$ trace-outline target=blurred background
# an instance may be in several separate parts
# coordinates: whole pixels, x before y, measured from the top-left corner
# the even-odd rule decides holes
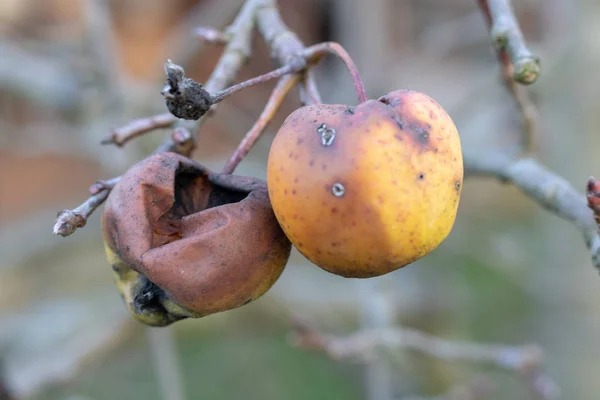
[[[111,269],[105,261],[97,211],[84,228],[67,238],[53,236],[51,231],[57,211],[79,205],[86,197],[90,183],[118,175],[153,150],[168,131],[156,131],[119,148],[98,143],[113,129],[134,118],[165,112],[161,95],[164,59],[184,65],[187,74],[203,83],[217,62],[221,48],[201,45],[192,28],[203,25],[221,28],[233,19],[242,0],[2,0],[0,10],[0,387],[8,388],[16,398],[85,400],[90,399],[403,399],[410,395],[434,396],[483,373],[498,386],[489,399],[528,399],[528,390],[512,373],[476,364],[449,362],[406,351],[368,365],[336,362],[289,344],[291,318],[301,316],[324,332],[346,335],[360,328],[400,324],[446,338],[518,345],[537,342],[546,352],[545,372],[560,385],[564,399],[594,399],[600,391],[600,281],[579,233],[572,225],[545,211],[514,189],[492,180],[474,179],[466,181],[455,228],[449,238],[431,255],[395,273],[366,281],[347,280],[319,270],[294,251],[284,274],[267,295],[243,308],[197,320],[186,320],[164,330],[148,330],[130,318],[113,283]],[[518,110],[499,81],[499,68],[489,44],[487,29],[475,0],[279,0],[282,17],[307,45],[331,39],[342,43],[356,61],[372,98],[399,87],[419,90],[431,95],[449,111],[459,129],[465,150],[504,147],[516,143],[521,128]],[[518,17],[531,49],[542,57],[542,76],[529,90],[541,111],[539,159],[582,191],[589,175],[600,175],[600,3],[596,0],[514,0]],[[211,168],[220,168],[258,115],[274,84],[269,83],[229,97],[203,128],[195,159]],[[337,59],[328,59],[316,69],[324,102],[355,103],[350,77]],[[237,172],[264,178],[269,143],[281,121],[300,103],[293,92],[262,140],[242,163]],[[243,69],[238,81],[272,69],[268,48],[256,36],[251,61]]]

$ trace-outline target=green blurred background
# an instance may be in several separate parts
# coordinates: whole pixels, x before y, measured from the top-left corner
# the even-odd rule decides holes
[[[51,236],[56,211],[74,207],[85,199],[90,183],[117,175],[150,152],[168,132],[154,132],[119,149],[98,144],[110,130],[134,118],[165,111],[160,93],[165,58],[184,65],[189,76],[204,82],[219,58],[220,48],[201,45],[191,30],[199,25],[226,26],[240,6],[241,0],[3,0],[0,6],[0,366],[2,381],[17,398],[86,400],[97,399],[403,399],[410,395],[434,396],[483,373],[495,383],[490,399],[531,399],[526,386],[513,373],[475,364],[443,361],[410,351],[390,354],[373,363],[338,362],[293,346],[289,338],[294,317],[307,319],[322,332],[346,335],[360,328],[401,324],[446,338],[516,345],[538,343],[545,351],[544,371],[560,385],[563,399],[596,399],[600,390],[600,281],[577,229],[537,206],[515,189],[490,180],[467,180],[457,221],[451,236],[434,253],[395,273],[366,281],[345,279],[325,273],[294,252],[285,273],[267,295],[243,308],[197,320],[187,320],[161,330],[143,328],[127,315],[104,257],[97,212],[85,227],[67,239]],[[279,0],[282,17],[306,44],[333,39],[346,47],[359,66],[371,97],[399,88],[419,89],[439,101],[456,121],[466,150],[509,146],[519,140],[520,114],[501,84],[484,22],[474,0]],[[541,113],[541,133],[538,158],[582,191],[588,175],[600,175],[600,3],[596,0],[514,0],[518,16],[531,48],[542,57],[542,78],[529,90]],[[274,84],[270,83],[230,97],[204,127],[195,159],[212,168],[220,168],[258,115]],[[329,59],[318,67],[318,80],[325,102],[354,103],[353,87],[340,61]],[[241,166],[238,173],[264,177],[268,146],[280,122],[300,103],[292,94],[268,131]],[[265,72],[273,66],[266,46],[256,37],[252,61],[243,69],[238,81]]]

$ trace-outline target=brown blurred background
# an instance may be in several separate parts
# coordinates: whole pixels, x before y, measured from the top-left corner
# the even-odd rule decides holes
[[[445,362],[409,352],[366,370],[362,365],[337,363],[290,346],[286,338],[293,315],[305,317],[326,332],[347,334],[362,326],[383,326],[399,323],[447,338],[514,344],[539,343],[546,351],[546,372],[559,383],[564,399],[594,399],[600,391],[600,281],[577,229],[537,206],[515,189],[490,180],[467,180],[455,229],[440,249],[413,265],[381,278],[364,281],[348,280],[325,273],[294,253],[281,279],[264,298],[241,309],[201,319],[181,322],[161,333],[141,327],[126,314],[102,250],[98,211],[83,229],[66,239],[51,235],[57,210],[74,207],[85,199],[90,183],[115,176],[153,150],[167,132],[156,131],[119,149],[98,144],[109,131],[133,118],[165,111],[160,93],[165,58],[184,65],[189,76],[204,82],[217,61],[221,48],[201,45],[191,31],[200,24],[221,28],[231,21],[242,0],[2,0],[0,7],[0,366],[2,381],[18,399],[178,399],[177,392],[189,399],[383,399],[413,394],[434,395],[481,372],[491,375],[500,386],[491,399],[527,399],[528,391],[512,374],[477,365]],[[400,87],[424,91],[439,101],[456,121],[465,149],[508,146],[516,142],[520,127],[519,113],[501,84],[484,22],[475,0],[279,0],[284,21],[308,44],[331,39],[342,43],[357,62],[371,97]],[[529,46],[542,57],[542,76],[529,90],[540,109],[542,129],[538,158],[582,191],[588,175],[600,175],[600,3],[596,0],[514,0],[516,10]],[[220,168],[259,113],[273,85],[266,84],[230,97],[204,127],[195,158],[211,168]],[[354,103],[353,86],[340,61],[330,58],[318,67],[318,81],[325,102]],[[267,133],[240,167],[238,172],[264,178],[268,146],[280,122],[299,104],[294,92]],[[273,68],[266,45],[255,37],[251,62],[242,70],[238,82]]]

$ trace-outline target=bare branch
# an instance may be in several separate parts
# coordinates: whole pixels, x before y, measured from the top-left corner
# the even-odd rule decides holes
[[[164,113],[148,117],[136,119],[119,128],[114,129],[109,136],[101,141],[101,144],[113,144],[119,147],[121,147],[129,141],[139,136],[157,129],[166,128],[170,127],[177,122],[177,118],[173,115],[169,113]]]
[[[254,26],[256,11],[260,5],[260,1],[254,0],[247,0],[234,20],[224,31],[224,34],[228,36],[229,40],[218,63],[206,84],[205,87],[210,93],[215,93],[224,89],[231,85],[238,73],[241,67],[251,55],[251,45],[252,33]]]
[[[532,101],[526,88],[516,83],[512,76],[514,68],[507,58],[503,57],[501,61],[504,60],[501,64],[502,76],[505,86],[514,99],[523,119],[523,131],[521,135],[520,149],[526,153],[534,153],[537,148],[537,144],[539,139],[539,115],[537,107]]]
[[[383,329],[359,331],[345,337],[339,337],[320,335],[306,326],[295,330],[300,335],[296,338],[296,342],[299,346],[325,352],[329,357],[338,360],[363,360],[368,359],[376,353],[378,349],[384,349],[391,352],[403,349],[412,349],[439,358],[452,361],[465,361],[491,364],[504,369],[515,370],[527,369],[533,365],[539,365],[541,361],[541,350],[535,346],[513,346],[493,344],[484,344],[462,341],[453,341],[440,338],[412,329],[401,327]]]
[[[92,195],[86,201],[76,208],[72,210],[64,210],[59,213],[56,220],[53,231],[54,235],[69,236],[77,229],[85,226],[88,218],[93,212],[98,207],[105,201],[113,187],[120,180],[120,176],[106,181],[99,181],[90,187],[89,191]]]
[[[514,67],[513,75],[513,79],[518,82],[526,85],[534,83],[538,78],[540,71],[540,59],[532,53],[525,44],[523,36],[512,8],[509,0],[477,0],[480,6],[490,28],[490,34],[495,45],[499,52],[500,58],[508,56]]]
[[[586,244],[592,255],[592,265],[600,271],[600,238],[594,218],[593,212],[588,208],[585,198],[563,178],[551,172],[534,160],[528,158],[512,161],[506,157],[499,154],[488,155],[484,154],[476,157],[465,155],[465,176],[483,176],[494,177],[505,183],[510,183],[517,187],[525,194],[544,208],[564,219],[571,222],[581,231]]]
[[[502,79],[507,89],[515,101],[522,115],[524,124],[524,129],[520,145],[521,149],[528,153],[533,153],[537,146],[537,142],[539,135],[539,130],[538,111],[536,105],[532,102],[526,89],[521,85],[517,83],[518,79],[515,78],[516,70],[513,60],[507,50],[506,46],[501,46],[497,48],[497,54],[501,69]],[[509,1],[485,0],[478,0],[485,18],[493,34],[495,23],[494,15],[503,15],[502,12],[507,13],[512,17],[508,18],[518,31],[520,29],[510,7]],[[492,14],[492,10],[496,10],[496,14]],[[499,6],[501,2],[505,6]],[[538,62],[538,73],[539,71],[539,59]],[[501,12],[497,9],[505,10]]]
[[[83,204],[72,210],[64,210],[58,213],[57,219],[54,226],[53,231],[54,235],[69,236],[77,229],[85,226],[88,217],[92,214],[94,210],[104,202],[108,196],[110,190],[103,190],[88,198]]]
[[[408,349],[418,351],[442,359],[450,361],[463,361],[490,364],[500,368],[516,372],[523,378],[540,399],[554,399],[558,394],[558,387],[551,379],[540,372],[543,357],[541,349],[535,345],[521,346],[514,346],[499,344],[486,344],[464,341],[455,341],[433,336],[417,330],[398,326],[384,329],[362,330],[345,337],[321,335],[303,322],[296,321],[294,343],[300,347],[323,352],[333,359],[338,360],[353,360],[364,361],[377,356],[377,351],[381,349],[387,352],[395,352]]]

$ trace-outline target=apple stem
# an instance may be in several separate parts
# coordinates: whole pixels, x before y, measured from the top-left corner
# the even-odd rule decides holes
[[[367,101],[368,99],[362,79],[356,65],[348,53],[339,43],[333,42],[324,42],[309,47],[302,53],[308,62],[315,62],[326,53],[333,54],[339,57],[344,62],[352,77],[357,95],[360,103]]]

